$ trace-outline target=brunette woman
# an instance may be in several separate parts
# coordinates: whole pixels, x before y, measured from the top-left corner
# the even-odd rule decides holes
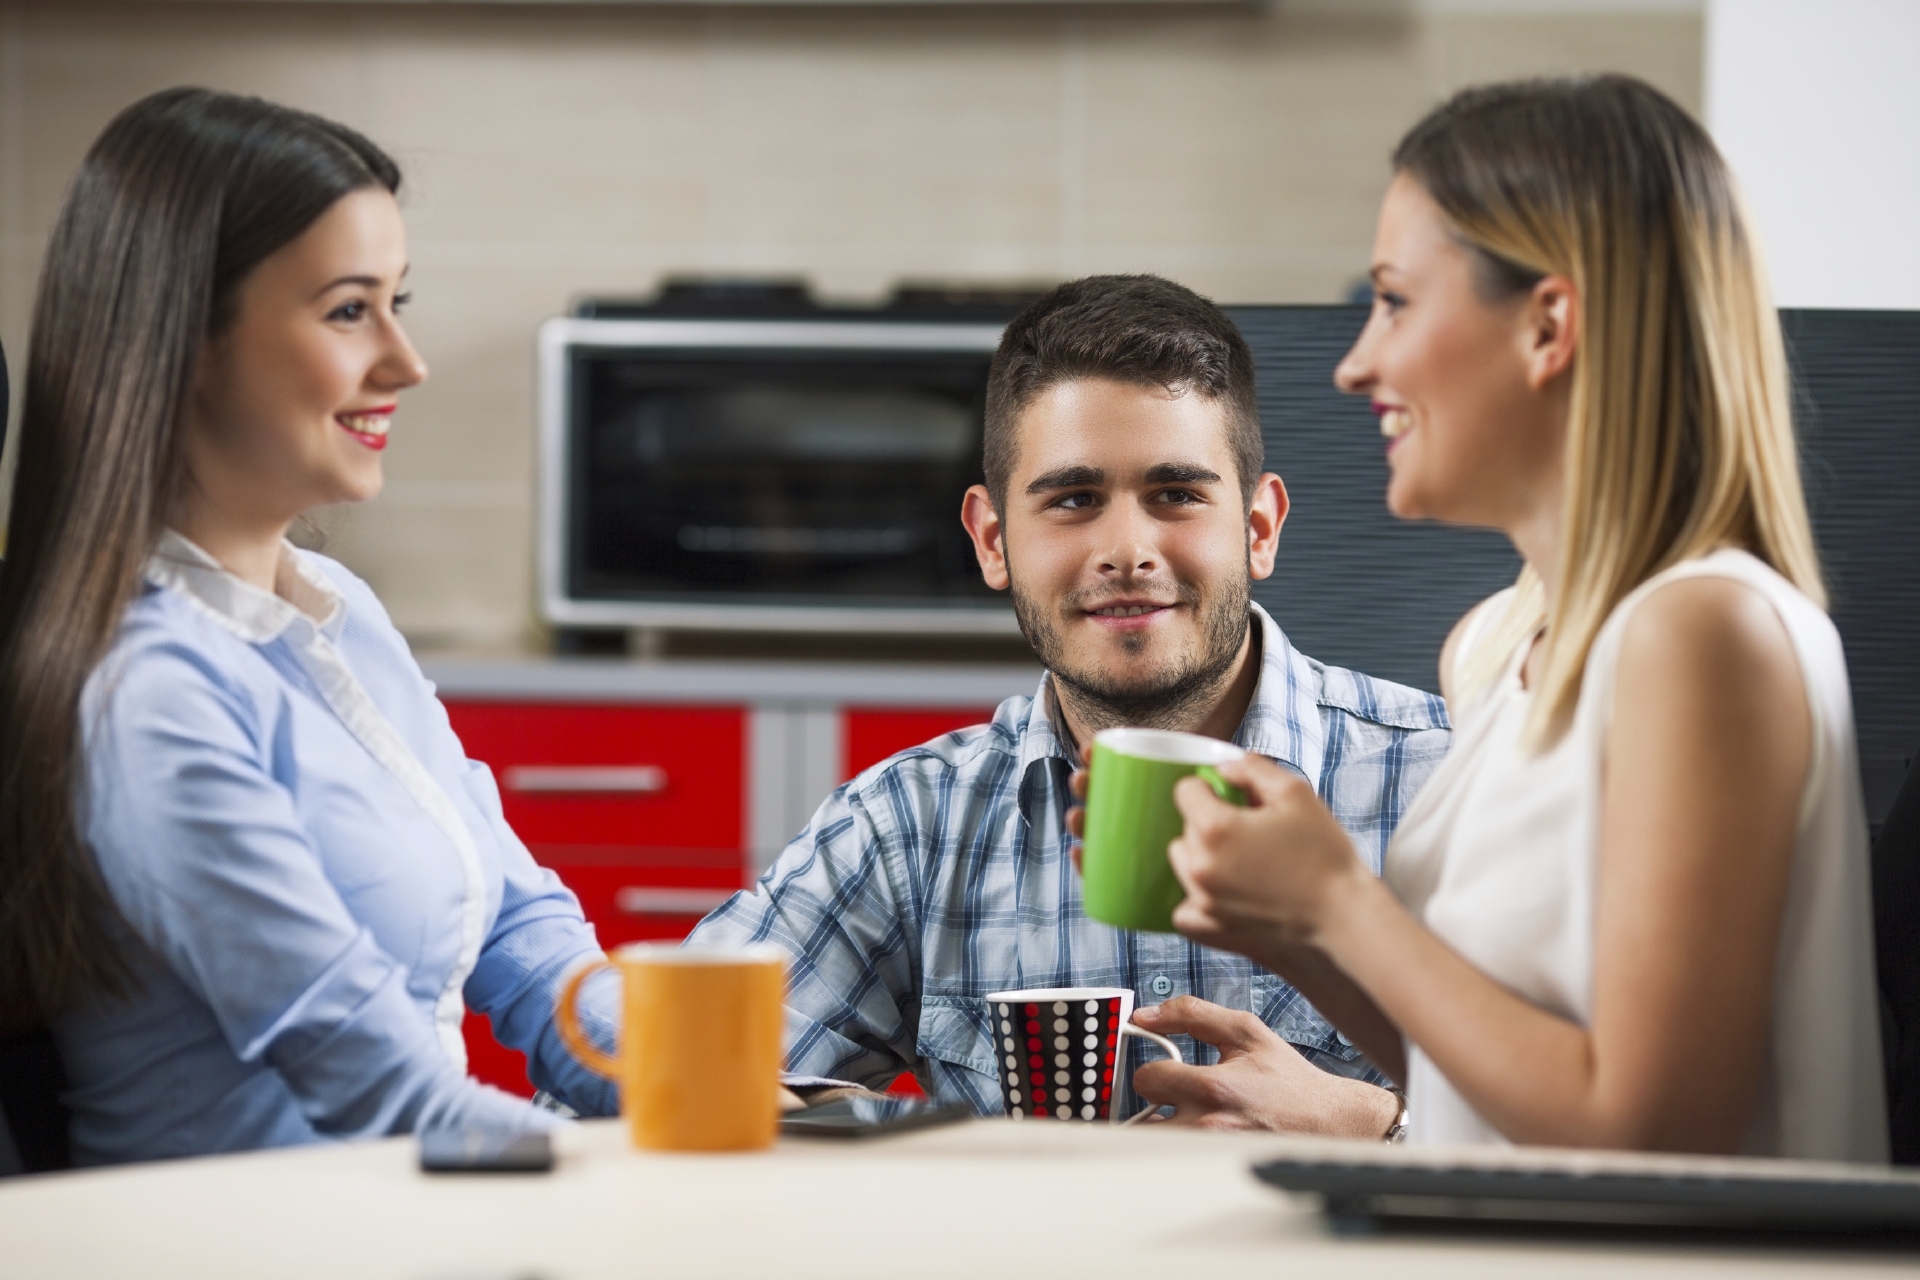
[[[260,100],[177,89],[140,101],[112,121],[83,161],[51,236],[34,315],[0,608],[0,993],[9,1022],[50,1019],[67,1071],[76,1161],[98,1163],[396,1133],[439,1123],[546,1124],[530,1105],[467,1079],[461,1028],[467,1005],[489,1014],[499,1039],[527,1054],[533,1079],[587,1113],[613,1110],[611,1088],[574,1064],[550,1031],[554,992],[566,969],[600,951],[573,898],[506,828],[488,769],[467,760],[430,688],[370,589],[337,563],[288,544],[288,525],[307,508],[374,497],[399,395],[427,375],[399,320],[407,261],[394,162],[353,130]],[[603,1035],[612,1015],[603,990],[590,1003]]]
[[[1782,340],[1750,225],[1725,164],[1702,128],[1662,94],[1633,79],[1604,77],[1472,89],[1436,110],[1399,145],[1374,247],[1374,312],[1336,375],[1342,389],[1371,398],[1388,441],[1394,514],[1503,529],[1526,561],[1520,584],[1477,607],[1452,631],[1439,665],[1457,730],[1452,753],[1405,816],[1376,881],[1307,784],[1255,759],[1227,772],[1258,804],[1234,810],[1191,781],[1178,792],[1188,828],[1171,853],[1190,895],[1175,919],[1195,939],[1240,950],[1278,969],[1404,1087],[1413,1138],[1884,1160],[1886,1151],[1863,820],[1845,662],[1824,598],[1797,468]]]

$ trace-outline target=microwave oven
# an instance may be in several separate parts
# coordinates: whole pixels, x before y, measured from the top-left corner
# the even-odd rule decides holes
[[[981,432],[987,371],[1008,311],[983,321],[977,309],[832,309],[809,306],[752,314],[584,304],[575,315],[546,322],[539,333],[539,578],[543,614],[558,627],[975,634],[1018,633],[1006,598],[985,586],[959,515],[963,494],[981,479]]]

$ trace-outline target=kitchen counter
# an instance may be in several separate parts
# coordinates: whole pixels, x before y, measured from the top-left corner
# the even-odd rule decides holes
[[[755,660],[643,660],[579,657],[482,659],[427,656],[420,665],[444,698],[467,700],[616,703],[720,703],[868,707],[989,707],[1015,694],[1032,694],[1042,673],[1037,665],[1002,664],[988,665],[896,663],[774,662]]]

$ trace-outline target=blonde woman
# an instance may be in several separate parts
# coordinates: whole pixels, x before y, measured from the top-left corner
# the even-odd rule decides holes
[[[1456,722],[1456,745],[1403,820],[1376,881],[1307,783],[1251,757],[1231,773],[1258,806],[1234,810],[1191,781],[1178,793],[1188,828],[1171,853],[1190,895],[1175,920],[1191,938],[1241,951],[1285,974],[1407,1091],[1409,1135],[1423,1141],[1484,1141],[1885,1160],[1886,1138],[1871,951],[1865,833],[1843,651],[1828,617],[1796,465],[1781,339],[1752,234],[1725,164],[1698,123],[1645,83],[1604,77],[1472,89],[1436,110],[1400,144],[1374,247],[1374,312],[1335,376],[1343,390],[1370,397],[1389,445],[1389,506],[1397,516],[1502,529],[1526,560],[1521,581],[1464,617],[1441,653],[1442,683]]]

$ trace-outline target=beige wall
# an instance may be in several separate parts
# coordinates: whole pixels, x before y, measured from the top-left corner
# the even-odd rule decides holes
[[[639,6],[0,2],[0,335],[20,366],[40,248],[73,165],[112,113],[146,92],[185,81],[261,94],[333,116],[366,131],[403,162],[414,267],[413,334],[433,367],[432,381],[404,400],[388,455],[388,492],[364,509],[326,513],[331,549],[369,579],[416,644],[506,645],[535,639],[532,587],[533,332],[581,292],[646,292],[667,272],[805,274],[824,295],[876,297],[898,279],[1044,280],[1103,270],[1159,270],[1230,302],[1335,300],[1363,273],[1388,150],[1399,133],[1447,90],[1483,79],[1576,69],[1626,69],[1699,108],[1702,22],[1686,5],[1556,5],[1364,4],[1150,11],[974,9],[696,10]]]

